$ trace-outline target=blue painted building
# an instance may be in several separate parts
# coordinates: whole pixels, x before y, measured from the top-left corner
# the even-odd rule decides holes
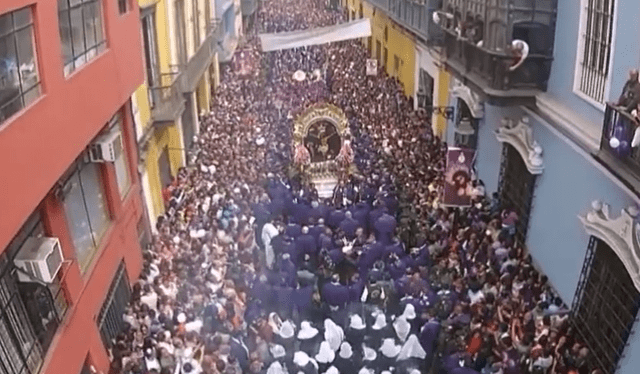
[[[631,110],[605,103],[617,102],[629,77],[629,70],[640,67],[639,23],[640,3],[636,0],[584,0],[568,1],[546,0],[444,0],[438,17],[445,34],[446,67],[453,75],[448,104],[456,108],[456,116],[448,125],[446,138],[449,144],[477,149],[475,168],[489,195],[497,191],[504,206],[513,208],[519,213],[518,237],[568,306],[572,306],[572,323],[594,357],[594,364],[607,373],[637,373],[640,366],[640,336],[629,333],[637,326],[640,280],[640,227],[637,210],[640,193],[640,152],[635,141],[637,123]]]

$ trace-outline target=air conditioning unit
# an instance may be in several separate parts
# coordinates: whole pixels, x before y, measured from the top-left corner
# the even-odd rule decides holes
[[[122,140],[121,133],[117,127],[107,133],[98,137],[89,147],[89,157],[90,161],[95,163],[110,162],[114,162],[119,157],[122,152]]]
[[[14,260],[15,265],[31,276],[30,277],[19,271],[17,272],[20,282],[34,282],[33,278],[50,284],[55,278],[64,260],[60,244],[58,238],[48,237],[35,238],[31,237],[26,240],[24,244],[20,249]]]

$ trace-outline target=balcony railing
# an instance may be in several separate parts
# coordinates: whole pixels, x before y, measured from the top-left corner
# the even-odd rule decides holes
[[[532,97],[540,90],[546,90],[552,66],[556,16],[557,12],[557,0],[524,1],[520,0],[443,0],[442,6],[438,12],[439,25],[444,32],[444,46],[448,65],[453,72],[469,80],[490,96],[513,97]],[[520,61],[521,55],[526,50],[527,54],[518,66],[511,72],[510,68]],[[515,40],[520,42],[511,47]]]
[[[383,11],[396,22],[404,27],[412,31],[428,42],[438,44],[442,43],[442,30],[434,23],[432,13],[437,10],[437,0],[371,0],[370,2]]]
[[[161,124],[173,123],[182,113],[185,107],[184,102],[184,98],[182,94],[183,86],[183,78],[182,73],[162,73],[160,79],[160,85],[149,87],[150,99],[152,107],[152,118],[154,123]]]
[[[546,90],[547,85],[551,70],[553,57],[539,54],[529,54],[524,63],[511,72],[509,68],[514,62],[515,56],[504,51],[492,51],[477,45],[466,39],[462,39],[450,32],[445,32],[444,43],[448,64],[458,72],[465,75],[471,73],[481,81],[481,85],[492,90],[504,91],[515,90]]]
[[[602,137],[601,138],[600,150],[606,153],[634,171],[640,179],[640,148],[633,146],[633,140],[640,125],[639,121],[621,107],[615,107],[610,104],[607,104],[605,112]]]

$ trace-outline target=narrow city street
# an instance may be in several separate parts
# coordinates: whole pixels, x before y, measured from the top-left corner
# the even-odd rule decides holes
[[[359,39],[262,53],[257,34],[310,29],[343,22],[343,14],[327,9],[322,2],[269,0],[262,3],[254,29],[223,70],[210,113],[204,115],[199,135],[194,138],[191,162],[165,191],[168,213],[158,219],[158,231],[126,317],[130,330],[119,337],[113,353],[115,373],[164,373],[402,373],[546,373],[550,368],[554,348],[564,359],[555,363],[556,373],[587,369],[587,350],[581,347],[568,328],[563,304],[516,241],[507,211],[501,224],[497,202],[486,199],[480,183],[468,180],[474,206],[463,210],[444,208],[441,203],[447,145],[433,135],[426,111],[415,111],[398,80],[385,74],[382,68],[366,75],[368,51]],[[138,348],[143,347],[144,358],[135,358]]]

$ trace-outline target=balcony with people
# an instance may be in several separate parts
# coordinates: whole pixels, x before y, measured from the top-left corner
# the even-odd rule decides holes
[[[629,187],[640,197],[640,139],[640,84],[638,70],[633,69],[629,73],[629,79],[625,84],[618,101],[606,103],[600,146],[600,150],[595,157],[622,180]]]
[[[526,1],[522,0],[443,0],[441,9],[433,14],[433,21],[444,30],[444,49],[449,69],[468,83],[475,86],[497,102],[507,99],[532,99],[538,91],[546,91],[552,65],[557,5],[557,0]]]
[[[433,15],[439,8],[441,0],[371,0],[372,4],[381,9],[391,18],[402,26],[413,32],[426,41],[431,44],[439,45],[442,41],[442,31],[433,20]]]

